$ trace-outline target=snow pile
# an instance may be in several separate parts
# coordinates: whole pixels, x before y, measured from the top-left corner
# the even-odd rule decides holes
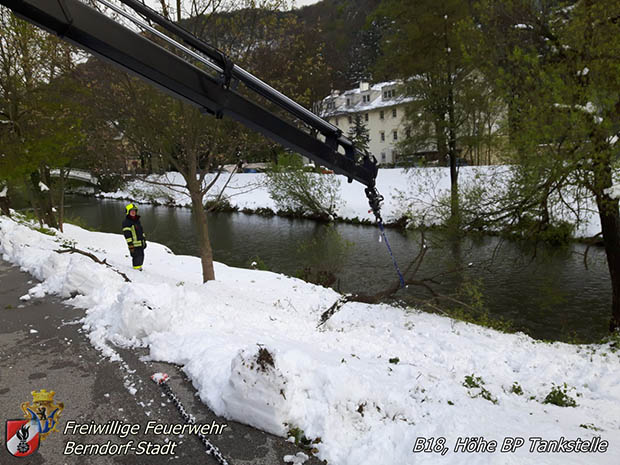
[[[306,460],[310,459],[308,458],[310,457],[302,452],[300,452],[295,455],[285,455],[283,458],[284,462],[295,464],[303,464]]]
[[[614,184],[613,186],[603,191],[613,199],[620,199],[620,184]]]
[[[580,76],[585,76],[589,73],[589,69],[588,67],[584,67],[583,69],[577,72],[577,75]]]
[[[382,216],[386,222],[395,222],[408,217],[415,223],[428,226],[442,224],[449,214],[450,180],[448,168],[413,168],[408,170],[400,169],[380,169],[377,178],[377,188],[385,198],[382,209]],[[223,196],[234,207],[240,210],[277,209],[266,186],[266,174],[257,173],[244,173],[234,175]],[[126,199],[141,203],[154,203],[175,206],[191,206],[191,201],[184,188],[164,186],[143,181],[134,181],[129,183],[125,189],[99,195],[109,198]],[[511,175],[510,166],[478,166],[473,167],[461,167],[459,173],[459,184],[461,192],[483,188],[488,190],[485,195],[499,196]],[[363,186],[357,182],[349,183],[343,176],[331,175],[339,178],[341,203],[336,212],[339,217],[348,220],[356,219],[374,221],[374,217],[370,211]],[[582,220],[575,232],[575,237],[592,237],[601,231],[595,203],[589,200],[581,210]],[[551,209],[554,217],[572,224],[576,223],[575,210],[570,205]],[[164,175],[148,177],[151,181],[171,183],[182,187],[186,184],[179,173],[171,172]],[[222,174],[209,194],[211,199],[217,196],[228,180],[228,175]],[[465,205],[465,199],[462,203],[469,208],[477,209],[478,205]],[[489,198],[480,198],[479,203],[489,202]],[[570,193],[563,193],[565,199],[571,199]],[[214,178],[207,178],[204,183],[210,183]]]
[[[314,442],[318,457],[336,465],[380,464],[389,465],[424,464],[500,463],[539,464],[617,464],[620,448],[620,355],[610,344],[582,346],[540,343],[522,334],[511,335],[433,315],[388,306],[348,303],[318,330],[320,315],[340,297],[337,292],[274,273],[215,265],[217,280],[202,284],[198,257],[175,256],[164,246],[150,242],[143,273],[132,270],[123,236],[86,231],[66,224],[65,233],[47,236],[9,219],[0,216],[0,251],[4,259],[17,264],[42,281],[31,294],[54,293],[68,298],[68,303],[85,309],[83,324],[93,344],[113,359],[120,359],[115,347],[149,347],[151,359],[181,364],[201,397],[216,413],[288,438],[295,429]],[[607,452],[571,453],[529,453],[529,438],[538,436],[545,440],[589,440],[599,436],[609,444]],[[478,436],[501,443],[507,435],[525,437],[526,444],[514,453],[460,453],[453,450],[458,438]],[[90,252],[127,274],[133,282],[127,284],[118,273],[80,254],[55,252],[70,244]],[[448,453],[413,452],[414,444],[421,438],[445,438]],[[576,401],[577,407],[562,407],[542,402],[558,388]],[[515,382],[524,391],[516,394]]]

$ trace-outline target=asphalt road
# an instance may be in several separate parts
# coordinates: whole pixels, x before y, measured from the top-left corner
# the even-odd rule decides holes
[[[31,391],[44,389],[56,392],[54,401],[65,403],[57,432],[52,432],[35,453],[26,459],[13,457],[4,446],[0,446],[0,464],[135,464],[154,465],[168,463],[212,465],[219,463],[211,456],[207,455],[201,442],[193,435],[166,435],[144,434],[148,422],[184,424],[175,406],[163,394],[161,388],[150,380],[151,373],[166,372],[171,376],[170,385],[187,410],[196,417],[196,423],[224,425],[223,433],[206,436],[222,453],[231,465],[268,465],[285,464],[282,457],[302,451],[297,446],[282,439],[247,426],[215,416],[198,398],[195,390],[178,366],[162,363],[144,362],[140,358],[146,351],[119,350],[124,362],[110,362],[91,346],[79,323],[84,311],[67,306],[53,296],[21,302],[20,297],[38,282],[30,276],[0,259],[0,422],[2,426],[2,440],[6,442],[6,420],[24,419],[20,406],[25,401],[32,402]],[[122,445],[131,440],[135,446],[143,441],[152,443],[150,451],[175,441],[176,446],[163,455],[137,455],[138,449],[123,455],[64,455],[69,443],[82,444],[107,443]],[[111,420],[140,425],[138,434],[121,438],[116,435],[81,435],[65,430],[67,422],[104,424]],[[306,464],[311,465],[324,463],[312,457]]]

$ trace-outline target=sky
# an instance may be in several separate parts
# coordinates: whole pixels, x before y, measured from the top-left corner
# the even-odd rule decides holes
[[[319,0],[296,0],[296,6],[299,7],[305,6],[313,4],[318,3]]]
[[[321,0],[295,0],[295,5],[297,8],[317,3]],[[146,0],[146,3],[153,8],[159,10],[161,4],[160,0]],[[167,3],[172,5],[176,4],[176,0],[167,0]],[[184,0],[184,3],[189,3],[189,0]]]

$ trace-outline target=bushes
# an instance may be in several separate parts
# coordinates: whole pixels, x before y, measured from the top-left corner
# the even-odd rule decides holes
[[[290,213],[296,213],[302,216],[310,216],[315,218],[329,221],[335,217],[339,202],[340,184],[339,179],[334,175],[313,173],[305,169],[300,158],[295,155],[284,155],[280,157],[280,163],[272,165],[272,169],[267,174],[267,188],[278,209]]]
[[[101,173],[98,177],[98,185],[101,191],[106,192],[114,192],[120,189],[124,186],[125,182],[124,178],[121,174],[107,173]]]

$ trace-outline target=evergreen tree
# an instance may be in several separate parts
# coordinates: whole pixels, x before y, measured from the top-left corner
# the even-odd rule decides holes
[[[369,145],[370,139],[369,132],[366,126],[360,113],[356,113],[353,118],[353,126],[349,127],[348,136],[351,141],[354,142],[355,146],[359,149],[365,154],[369,154]]]
[[[359,81],[369,82],[373,81],[373,75],[372,70],[379,57],[381,38],[384,30],[388,25],[382,24],[380,20],[376,19],[369,22],[365,28],[359,30],[352,38],[352,44],[350,52],[347,75],[352,82],[361,82]]]

